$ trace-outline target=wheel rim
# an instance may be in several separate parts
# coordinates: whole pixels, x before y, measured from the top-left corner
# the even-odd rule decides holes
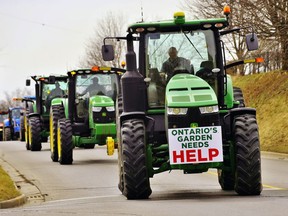
[[[57,140],[58,154],[59,158],[61,158],[62,154],[61,142],[61,138],[60,135],[61,137],[60,129],[58,126],[57,131]]]
[[[29,143],[29,135],[28,134],[29,130],[29,126],[28,125],[26,116],[24,116],[24,121],[25,135],[25,140],[28,145]]]
[[[50,126],[50,150],[53,154],[54,150],[54,138],[53,123],[53,119],[51,115],[50,117],[50,121],[49,119],[50,123],[49,122]]]
[[[29,125],[28,127],[28,135],[29,145],[31,143],[32,137],[32,130],[31,132]]]

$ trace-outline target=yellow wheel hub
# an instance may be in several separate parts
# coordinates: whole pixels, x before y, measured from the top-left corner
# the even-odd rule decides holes
[[[114,139],[111,137],[107,137],[106,141],[107,149],[107,155],[111,156],[112,155],[114,154],[115,144]]]

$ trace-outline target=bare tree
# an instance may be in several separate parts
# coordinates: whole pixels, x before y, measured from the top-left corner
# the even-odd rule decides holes
[[[8,110],[9,107],[19,106],[23,106],[22,105],[21,101],[16,101],[12,99],[15,98],[21,98],[25,96],[30,96],[32,95],[30,90],[17,88],[13,92],[9,93],[10,92],[4,92],[4,95],[5,99],[1,100],[0,103],[0,110]]]
[[[265,18],[269,21],[262,24],[262,20],[259,19],[259,29],[262,35],[266,35],[274,44],[278,44],[279,46],[281,66],[282,70],[288,70],[288,32],[288,0],[266,0],[262,1],[258,0],[255,3],[255,8],[257,3],[257,6],[263,10],[259,10],[259,15],[262,11],[261,17]]]
[[[265,64],[268,68],[272,64],[271,69],[277,69],[278,65],[284,70],[288,70],[288,61],[287,57],[288,51],[288,25],[287,21],[288,17],[288,0],[228,0],[227,2],[231,7],[231,27],[238,26],[242,26],[246,27],[253,26],[254,30],[257,32],[260,39],[260,48],[257,52],[253,52],[268,57],[269,65]],[[222,3],[224,1],[216,0],[212,1],[208,0],[192,0],[194,1],[185,0],[183,7],[197,15],[201,15],[206,18],[214,17],[219,13],[223,6]],[[235,54],[239,58],[246,57],[247,53],[244,48],[244,39],[241,35],[235,36],[234,33],[232,41],[232,49],[227,49],[231,55]]]
[[[213,0],[215,1],[207,0],[193,0],[192,2],[188,0],[184,0],[183,7],[191,13],[194,17],[198,19],[203,18],[213,18],[221,16],[223,8],[226,3],[221,0]],[[224,36],[223,39],[225,42],[225,48],[228,54],[227,56],[228,60],[233,61],[240,59],[242,59],[246,57],[248,53],[245,44],[245,37],[243,37],[245,31],[240,34],[238,33],[234,33],[228,36]],[[229,6],[231,7],[232,14],[231,12],[229,23],[230,22],[229,28],[239,27],[244,21],[244,13],[245,9],[239,6],[240,0],[235,0],[230,2]],[[237,66],[236,72],[243,75],[245,70],[243,66]]]
[[[104,18],[97,22],[97,27],[95,30],[95,37],[91,38],[86,46],[86,54],[82,62],[80,63],[82,67],[91,67],[97,65],[107,65],[107,62],[103,61],[101,53],[101,48],[103,44],[103,39],[106,37],[116,36],[123,35],[126,29],[124,29],[125,25],[123,15],[115,15],[115,13],[109,12]],[[115,58],[109,66],[120,67],[121,63],[124,59],[124,54],[125,43],[122,41],[110,40],[106,40],[107,44],[113,45],[115,50]]]

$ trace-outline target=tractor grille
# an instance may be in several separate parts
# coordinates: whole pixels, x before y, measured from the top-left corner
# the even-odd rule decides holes
[[[197,107],[195,108],[189,108],[187,114],[185,115],[169,115],[168,118],[168,127],[171,128],[185,128],[190,127],[190,124],[193,123],[198,123],[198,125],[199,127],[204,126],[215,126],[220,125],[220,122],[219,113],[207,114],[201,114],[199,108]]]
[[[115,111],[109,112],[107,111],[105,107],[104,106],[100,112],[93,112],[93,119],[94,123],[110,123],[115,122]]]

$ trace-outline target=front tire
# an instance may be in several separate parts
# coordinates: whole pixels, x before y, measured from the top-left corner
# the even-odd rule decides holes
[[[63,118],[63,119],[58,120],[58,131],[57,129],[58,137],[58,147],[59,163],[63,165],[66,164],[72,164],[73,160],[73,152],[72,133],[72,128],[70,120],[66,119]]]
[[[11,128],[7,127],[5,128],[4,129],[4,139],[2,140],[6,141],[10,141],[11,140],[12,132],[11,133]]]
[[[235,148],[236,158],[235,165],[236,163],[235,172],[235,191],[240,195],[258,195],[262,192],[261,169],[260,146],[258,128],[255,115],[246,114],[244,115],[235,117],[234,124],[234,134]]]
[[[64,108],[61,106],[51,106],[50,111],[50,117],[49,122],[50,120],[50,148],[51,158],[53,162],[58,162],[59,157],[58,155],[57,138],[57,128],[58,120],[65,117],[64,112]]]
[[[24,116],[21,116],[20,119],[20,131],[19,135],[20,137],[20,141],[25,141],[25,127],[24,123],[25,119]]]
[[[135,119],[130,120],[126,120],[123,124],[121,128],[122,141],[121,142],[121,160],[123,170],[123,174],[120,173],[120,176],[123,175],[123,194],[129,199],[147,199],[150,195],[152,191],[151,191],[148,172],[146,163],[147,163],[146,147],[145,142],[145,126],[143,120]]]
[[[39,117],[31,117],[29,120],[29,129],[30,136],[29,134],[30,140],[30,150],[33,151],[40,151],[42,149],[41,138],[41,122]]]
[[[242,88],[237,87],[233,87],[233,91],[234,101],[239,101],[239,105],[238,103],[237,107],[245,107],[245,105],[243,93],[241,89]]]

